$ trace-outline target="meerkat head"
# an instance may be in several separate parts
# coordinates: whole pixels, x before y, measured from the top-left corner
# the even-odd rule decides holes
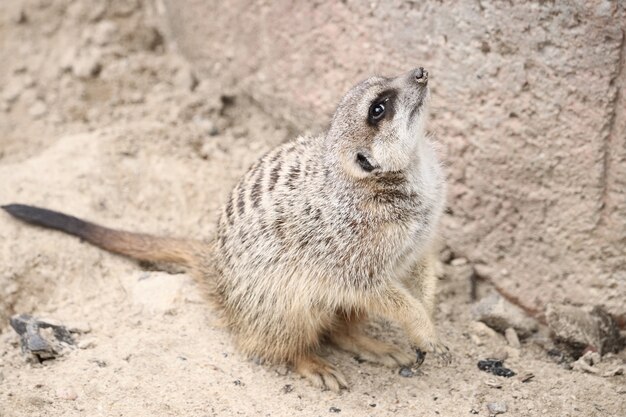
[[[428,97],[428,72],[421,67],[394,78],[372,77],[353,87],[342,99],[333,117],[326,139],[333,157],[338,159],[343,170],[352,177],[362,178],[383,173],[405,170],[412,164],[418,163],[419,142],[423,141]]]

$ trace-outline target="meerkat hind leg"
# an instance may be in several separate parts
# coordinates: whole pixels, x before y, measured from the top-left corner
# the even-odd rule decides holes
[[[317,355],[317,354],[312,353],[297,359],[294,363],[294,368],[298,373],[309,380],[314,386],[322,388],[327,388],[338,393],[342,388],[348,388],[348,384],[344,376],[332,365]]]

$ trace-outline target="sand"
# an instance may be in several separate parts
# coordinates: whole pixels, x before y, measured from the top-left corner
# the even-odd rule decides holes
[[[260,365],[240,355],[187,274],[174,268],[162,271],[107,253],[60,233],[24,226],[0,212],[0,416],[146,415],[169,416],[318,416],[327,415],[360,416],[439,416],[488,415],[505,409],[504,416],[626,416],[626,375],[604,376],[570,370],[545,352],[550,343],[544,332],[522,342],[520,349],[509,346],[504,336],[472,320],[468,266],[461,260],[446,265],[441,281],[436,318],[442,336],[455,355],[450,367],[429,358],[413,377],[402,377],[397,370],[358,361],[345,352],[328,351],[328,357],[348,378],[352,387],[340,394],[317,389],[284,366]],[[213,234],[218,211],[238,177],[265,151],[299,133],[244,96],[233,96],[211,80],[202,80],[167,41],[157,8],[135,2],[103,2],[2,0],[0,8],[0,204],[20,202],[58,209],[111,226],[144,232],[205,239]],[[80,346],[60,358],[33,365],[21,354],[18,335],[8,326],[8,318],[17,312],[52,318],[84,331],[74,335]],[[497,377],[478,370],[476,361],[495,356],[506,357],[505,364],[519,374],[511,378]],[[370,328],[372,334],[409,350],[408,341],[393,324],[378,319]],[[625,352],[604,356],[601,369],[611,370],[626,361]],[[485,284],[480,284],[479,295],[493,290]],[[535,377],[525,382],[519,377],[531,373]]]

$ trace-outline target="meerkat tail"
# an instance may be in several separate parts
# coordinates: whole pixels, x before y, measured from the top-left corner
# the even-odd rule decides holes
[[[0,206],[12,216],[27,223],[61,231],[68,234],[76,236],[92,244],[108,251],[139,260],[154,262],[167,262],[191,266],[197,258],[201,242],[188,240],[154,236],[146,234],[135,233],[111,229],[71,216],[59,212],[27,205],[15,204]]]

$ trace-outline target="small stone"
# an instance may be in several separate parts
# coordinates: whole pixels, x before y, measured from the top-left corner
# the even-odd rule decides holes
[[[493,402],[487,404],[487,407],[490,413],[494,415],[506,413],[508,409],[506,403],[502,402]]]
[[[535,377],[536,376],[532,373],[527,373],[520,376],[519,379],[522,383],[525,383],[529,381]]]
[[[278,365],[275,370],[276,373],[281,376],[285,376],[289,373],[289,369],[287,366],[283,365]]]
[[[517,333],[514,328],[508,327],[505,331],[505,337],[509,345],[510,346],[518,350],[521,346]]]
[[[509,378],[516,375],[512,370],[503,366],[503,361],[495,359],[486,359],[484,360],[480,360],[477,365],[480,370],[491,373],[497,376],[501,376]]]
[[[87,339],[79,341],[77,345],[79,349],[90,349],[95,347],[96,345],[95,339]]]
[[[410,378],[416,375],[410,367],[402,367],[399,372],[399,375],[406,378]]]
[[[606,372],[601,375],[604,377],[610,377],[620,375],[622,375],[626,373],[626,366],[622,365],[610,371]],[[1,375],[0,373],[0,381],[2,380]]]
[[[281,388],[281,392],[284,394],[286,394],[291,392],[295,389],[294,388],[291,384],[286,384]]]
[[[588,348],[598,351],[600,355],[610,352],[616,352],[624,345],[620,335],[619,328],[612,317],[603,309],[598,306],[589,311],[579,307],[555,304],[549,304],[546,308],[546,317],[547,323],[557,342],[567,348],[574,357],[580,357]]]
[[[174,77],[174,83],[177,87],[186,91],[193,91],[196,87],[198,85],[198,81],[192,69],[187,67],[181,67],[176,73]]]
[[[481,279],[491,280],[495,274],[493,268],[487,265],[483,264],[475,264],[474,267],[476,273],[478,277],[483,278]]]
[[[28,355],[27,359],[35,362],[39,362],[43,360],[55,358],[61,355],[68,349],[73,347],[74,342],[69,331],[55,320],[47,319],[38,319],[26,314],[11,316],[10,325],[20,337],[21,341],[22,351]]]
[[[342,410],[336,407],[330,407],[329,410],[332,413],[340,413],[341,411]]]
[[[37,100],[29,109],[28,111],[31,116],[36,119],[40,118],[45,115],[48,111],[47,105],[41,100]]]
[[[469,262],[468,261],[466,258],[460,257],[452,260],[450,263],[453,266],[460,266],[465,265]]]
[[[502,387],[502,383],[493,379],[488,379],[490,380],[485,381],[485,384],[490,387],[492,388],[501,389]]]
[[[510,327],[515,329],[519,337],[526,337],[533,333],[537,328],[537,324],[535,320],[527,316],[523,310],[508,301],[498,294],[494,293],[482,299],[472,307],[472,314],[475,319],[484,323],[501,333],[504,333],[506,329]]]
[[[486,337],[494,339],[501,338],[498,333],[484,323],[479,321],[475,321],[470,323],[470,327],[472,334],[481,337]]]
[[[66,328],[72,333],[84,334],[89,333],[92,331],[91,327],[88,322],[77,321],[75,322],[70,322],[66,324]]]
[[[57,398],[64,400],[72,401],[77,400],[78,396],[76,392],[73,388],[69,387],[62,387],[56,390],[56,394]]]

